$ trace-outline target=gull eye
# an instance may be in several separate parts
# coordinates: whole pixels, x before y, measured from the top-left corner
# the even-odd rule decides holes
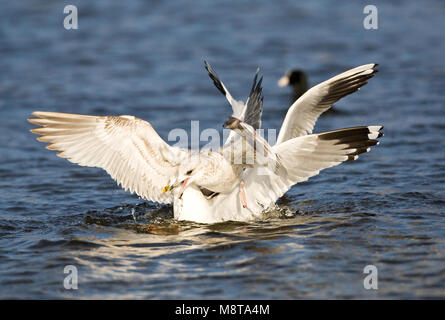
[[[191,175],[193,171],[193,169],[188,171],[187,170],[186,175]]]

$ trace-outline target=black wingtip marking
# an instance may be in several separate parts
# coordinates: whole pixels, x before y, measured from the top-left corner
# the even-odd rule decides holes
[[[374,126],[369,127],[367,126],[363,126],[361,127],[355,127],[335,130],[319,134],[318,137],[321,141],[331,141],[335,145],[345,145],[342,149],[347,151],[349,153],[346,154],[347,158],[345,161],[352,161],[357,159],[360,154],[370,151],[370,148],[379,144],[379,141],[375,139],[382,137],[383,133],[379,132],[383,127],[377,128]],[[377,137],[373,135],[377,133]]]
[[[251,96],[254,91],[256,86],[258,74],[259,74],[259,68],[258,66],[253,80],[252,86],[250,92],[249,96],[250,94]]]
[[[363,137],[367,136],[370,132],[368,128],[369,127],[364,126],[362,127],[358,127],[341,129],[320,133],[318,136],[319,139],[324,140],[330,140],[343,139],[350,136],[357,135],[362,135]]]
[[[318,134],[318,138],[321,140],[340,140],[339,143],[355,141],[361,140],[368,140],[368,135],[372,133],[368,126],[363,126],[359,127],[356,127],[340,129],[331,131],[325,132]],[[383,129],[383,127],[378,130],[377,138],[383,137],[383,133],[379,131]]]
[[[258,67],[253,80],[251,89],[247,103],[246,112],[244,121],[250,125],[255,129],[258,129],[261,125],[262,106],[264,99],[262,92],[262,85],[263,77],[262,75],[258,82],[259,69]]]
[[[226,95],[226,92],[223,86],[216,73],[211,66],[206,60],[204,60],[205,68],[217,89],[224,95]]]
[[[259,68],[258,68],[254,77],[251,89],[249,96],[249,100],[254,99],[262,100],[263,99],[262,92],[262,85],[263,77],[262,75],[258,82],[257,81],[259,72]]]
[[[363,70],[347,77],[338,79],[333,82],[330,86],[328,94],[323,97],[319,103],[322,105],[331,105],[342,98],[350,94],[359,90],[363,86],[367,84],[369,79],[370,79],[379,71],[376,69],[372,69],[375,67],[375,63],[371,69]],[[371,70],[372,72],[365,74],[361,73],[368,70]]]

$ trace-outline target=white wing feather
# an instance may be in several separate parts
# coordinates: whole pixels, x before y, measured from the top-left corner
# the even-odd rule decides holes
[[[296,101],[292,104],[287,113],[279,133],[276,144],[279,144],[287,140],[312,133],[316,121],[321,114],[326,111],[336,102],[343,97],[356,91],[368,81],[378,70],[373,69],[378,65],[373,63],[357,67],[340,74],[317,85],[311,88]]]
[[[37,111],[32,114],[37,117],[27,120],[42,127],[30,131],[40,135],[37,140],[50,143],[47,148],[51,150],[59,150],[58,156],[65,158],[74,163],[85,166],[102,168],[125,189],[135,193],[145,199],[162,203],[170,203],[174,200],[171,192],[162,193],[162,190],[177,173],[178,164],[171,160],[185,155],[186,151],[178,148],[169,146],[156,132],[148,122],[131,116],[90,116],[84,115]]]
[[[321,170],[335,166],[345,161],[357,159],[359,154],[369,151],[370,147],[378,144],[377,138],[384,136],[379,131],[384,127],[378,126],[370,126],[368,127],[359,127],[336,130],[322,133],[303,136],[291,139],[273,147],[274,150],[279,157],[286,170],[286,174],[275,173],[268,168],[260,167],[252,168],[247,175],[246,182],[246,187],[248,207],[257,209],[269,207],[293,185],[307,180],[311,177],[317,175]]]

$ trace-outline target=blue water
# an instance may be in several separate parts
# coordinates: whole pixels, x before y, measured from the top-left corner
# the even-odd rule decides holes
[[[0,298],[137,298],[233,299],[360,298],[445,298],[445,120],[444,1],[373,1],[379,11],[378,30],[365,30],[363,25],[365,1],[321,1],[300,3],[296,1],[173,1],[73,1],[1,1],[0,5]],[[172,128],[190,129],[190,120],[200,120],[200,129],[219,128],[232,110],[213,86],[203,67],[203,59],[209,60],[236,98],[246,98],[257,65],[264,76],[264,128],[279,128],[290,101],[291,91],[277,87],[276,82],[286,70],[297,67],[306,70],[311,86],[347,69],[365,63],[378,62],[380,71],[362,90],[336,103],[337,112],[319,118],[316,132],[358,125],[385,125],[383,142],[357,161],[332,168],[290,190],[280,205],[288,214],[256,222],[207,225],[173,221],[172,207],[153,204],[121,190],[101,169],[78,167],[58,157],[36,140],[26,119],[34,109],[99,115],[130,114],[149,121],[165,140]],[[78,6],[79,30],[63,29],[63,7],[69,3]],[[363,267],[372,264],[378,268],[378,291],[363,288]],[[63,285],[65,265],[78,267],[78,290],[65,290]]]

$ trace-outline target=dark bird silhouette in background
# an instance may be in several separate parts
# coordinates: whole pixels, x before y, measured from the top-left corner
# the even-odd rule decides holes
[[[288,86],[292,88],[291,104],[299,98],[309,89],[308,83],[308,79],[307,74],[303,71],[299,69],[294,69],[289,71],[283,76],[279,79],[277,83],[279,87],[284,87]],[[339,112],[338,108],[333,105],[325,114],[333,114]]]
[[[295,69],[288,72],[282,77],[279,79],[278,84],[279,87],[284,87],[289,86],[292,88],[293,92],[292,102],[296,100],[308,90],[308,82],[306,73],[303,70]]]

